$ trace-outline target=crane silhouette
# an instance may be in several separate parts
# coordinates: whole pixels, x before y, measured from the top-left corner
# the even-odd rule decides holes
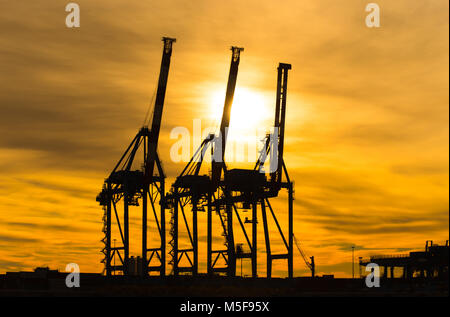
[[[293,235],[294,240],[298,250],[302,257],[304,261],[307,266],[311,271],[312,275],[312,277],[315,277],[315,267],[314,256],[308,257],[302,249],[295,235]],[[310,260],[307,259],[309,258]]]

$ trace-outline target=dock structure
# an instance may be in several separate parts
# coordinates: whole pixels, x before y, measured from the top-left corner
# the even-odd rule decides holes
[[[402,278],[407,279],[411,279],[415,277],[426,278],[448,279],[449,253],[449,243],[448,239],[444,245],[433,244],[433,241],[426,241],[425,251],[415,251],[408,254],[390,255],[375,255],[365,259],[361,258],[359,262],[360,267],[365,267],[370,264],[374,263],[383,268],[381,276],[384,278],[395,278],[394,272],[395,268],[402,268]]]

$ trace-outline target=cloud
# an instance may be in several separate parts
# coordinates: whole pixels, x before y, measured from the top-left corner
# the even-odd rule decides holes
[[[52,182],[48,181],[31,179],[27,179],[20,177],[16,180],[24,184],[42,188],[46,190],[54,191],[58,191],[70,196],[81,197],[89,199],[93,197],[91,191],[83,188],[80,185],[76,186],[68,184]]]
[[[436,175],[445,177],[445,175],[449,173],[449,167],[448,162],[444,163],[445,162],[430,163],[422,162],[424,163],[414,164],[400,165],[396,165],[391,168],[393,172],[407,176],[412,176],[414,177],[418,175]]]
[[[33,243],[40,242],[41,240],[36,238],[22,237],[24,236],[9,235],[4,234],[0,235],[0,240],[5,242],[12,243],[17,245],[19,243]]]
[[[7,222],[5,226],[12,227],[28,229],[39,229],[55,231],[73,231],[79,229],[79,226],[69,225],[52,224],[36,223],[14,222]]]

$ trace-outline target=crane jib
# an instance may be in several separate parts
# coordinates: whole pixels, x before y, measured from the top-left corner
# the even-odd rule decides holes
[[[157,91],[153,116],[150,133],[150,137],[148,139],[148,151],[145,166],[145,179],[147,183],[150,183],[153,175],[158,142],[162,117],[165,96],[172,52],[172,44],[177,40],[173,38],[163,37],[164,46]]]
[[[240,52],[245,49],[238,47],[234,46],[231,47],[232,53],[231,63],[230,68],[223,111],[222,119],[221,121],[219,138],[221,139],[216,143],[215,152],[220,148],[220,153],[216,152],[213,158],[212,167],[212,183],[215,188],[217,187],[220,181],[222,169],[223,170],[226,145],[226,139],[227,135],[226,130],[229,126],[230,120],[231,109],[233,101],[237,78],[239,62],[240,62]]]

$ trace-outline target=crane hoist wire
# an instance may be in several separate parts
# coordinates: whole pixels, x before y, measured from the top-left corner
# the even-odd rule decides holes
[[[156,87],[158,86],[156,85],[150,102],[145,115],[144,119],[143,126],[148,126],[152,117],[153,117],[154,109],[155,98],[157,90]]]

